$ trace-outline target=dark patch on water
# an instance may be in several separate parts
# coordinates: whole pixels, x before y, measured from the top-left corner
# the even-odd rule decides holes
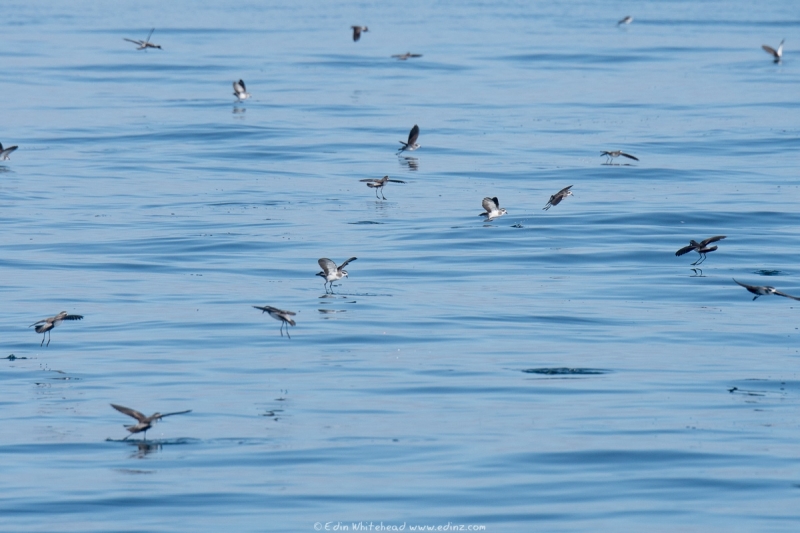
[[[385,224],[381,222],[367,221],[361,221],[357,222],[352,222],[347,224],[356,225],[376,225]]]
[[[784,274],[779,270],[773,270],[759,269],[761,270],[756,270],[754,273],[758,275],[765,276],[778,276]]]
[[[581,368],[558,367],[556,368],[539,368],[522,370],[521,372],[545,375],[601,375],[609,372],[605,370]]]

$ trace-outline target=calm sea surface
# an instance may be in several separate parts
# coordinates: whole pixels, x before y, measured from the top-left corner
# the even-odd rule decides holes
[[[401,2],[65,2],[5,2],[0,53],[0,143],[20,146],[0,167],[0,358],[0,393],[0,530],[99,532],[271,532],[465,526],[491,531],[797,532],[800,521],[800,302],[775,296],[753,297],[731,278],[800,295],[800,10],[795,2]],[[124,441],[129,418],[109,407],[112,402],[150,413],[191,410]],[[63,310],[86,318],[56,327],[48,348],[28,324]],[[326,295],[316,259],[346,260],[350,276]],[[683,245],[715,235],[728,236],[696,271],[697,254],[673,255]],[[251,306],[269,305],[297,312],[291,340],[279,333],[280,324]],[[486,224],[478,215],[483,197],[498,197],[509,214]],[[386,176],[407,182],[387,184],[383,201],[358,180]],[[419,151],[395,155],[414,123],[420,126]],[[122,38],[144,39],[152,27],[161,50],[138,51]],[[776,65],[760,47],[786,38],[785,60]],[[243,78],[253,98],[235,104],[231,81]],[[600,151],[620,149],[639,157],[606,165]],[[571,184],[575,195],[543,212],[550,195]],[[370,27],[358,43],[350,37],[353,23]],[[405,51],[424,55],[407,62],[389,58]]]

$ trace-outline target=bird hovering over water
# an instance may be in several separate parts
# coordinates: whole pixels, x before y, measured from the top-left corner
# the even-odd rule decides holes
[[[600,154],[608,157],[606,163],[610,163],[612,159],[621,156],[637,161],[640,159],[632,155],[625,153],[621,151],[617,150],[618,151],[604,151]]]
[[[407,52],[403,54],[392,55],[391,57],[396,58],[401,61],[404,61],[410,58],[415,58],[422,57],[422,54],[413,54],[409,52]]]
[[[482,205],[486,212],[480,214],[479,216],[485,216],[487,222],[504,215],[508,213],[505,208],[499,208],[499,201],[497,197],[489,198],[491,197],[485,197],[482,201]]]
[[[290,338],[288,327],[297,325],[291,317],[297,314],[294,312],[282,310],[269,306],[252,306],[255,308],[267,313],[274,319],[281,321],[281,329],[280,327],[281,336],[283,336],[283,327],[286,326],[287,335]]]
[[[755,295],[753,299],[754,301],[760,296],[773,294],[779,296],[785,297],[800,301],[800,297],[796,297],[779,291],[771,286],[756,286],[744,284],[734,279],[732,280],[737,283],[737,284],[745,288],[751,293]]]
[[[700,254],[700,258],[694,263],[692,263],[692,267],[704,262],[707,253],[717,250],[717,246],[708,247],[708,245],[726,238],[726,236],[715,236],[699,242],[690,239],[690,244],[678,250],[675,254],[677,256],[681,256],[691,251],[696,251]]]
[[[2,145],[2,143],[0,143],[0,161],[5,160],[10,160],[10,154],[16,150],[17,150],[18,146],[12,146],[8,148],[4,149]]]
[[[49,346],[50,338],[50,331],[64,320],[81,320],[85,317],[81,315],[69,315],[65,310],[58,314],[58,315],[40,320],[29,326],[30,327],[35,327],[35,332],[44,334],[40,347],[44,342],[45,336],[48,336],[47,346]]]
[[[767,45],[762,45],[762,48],[768,53],[772,54],[774,58],[774,62],[777,63],[781,61],[783,48],[784,43],[785,39],[781,41],[781,42],[777,50],[776,50],[771,47]]]
[[[246,87],[244,81],[240,79],[240,80],[233,82],[234,96],[237,96],[238,100],[242,101],[252,96],[246,91]]]
[[[147,39],[143,40],[133,40],[124,38],[125,41],[131,42],[138,45],[137,50],[140,50],[149,48],[153,48],[162,49],[160,45],[154,44],[148,41],[152,35],[154,31],[154,27],[148,35]]]
[[[353,31],[353,41],[356,42],[360,40],[362,32],[366,32],[365,33],[369,31],[367,26],[351,26],[351,27]]]
[[[383,188],[387,182],[401,183],[405,184],[407,182],[401,180],[389,179],[388,175],[380,179],[363,179],[359,182],[365,182],[369,188],[375,188],[376,198],[378,198],[378,190],[380,190],[382,199],[387,200],[383,194]]]
[[[550,207],[557,205],[565,198],[574,194],[570,190],[573,185],[569,185],[571,186],[566,187],[550,197],[549,201],[543,209],[544,210],[549,210]]]
[[[617,22],[618,26],[622,24],[629,24],[633,21],[633,17],[631,16],[627,16]]]
[[[146,440],[146,431],[152,427],[152,424],[164,417],[173,415],[189,413],[192,410],[188,410],[164,414],[156,413],[148,417],[133,409],[114,404],[109,404],[114,408],[120,412],[136,419],[138,424],[127,426],[123,426],[131,433],[121,440],[126,440],[132,435],[139,432],[144,432],[144,440]]]
[[[341,279],[344,277],[348,277],[348,273],[344,269],[345,266],[358,258],[352,256],[339,266],[337,267],[333,261],[327,258],[321,258],[317,261],[323,271],[315,275],[323,277],[326,281],[326,295],[327,293],[327,285],[330,284],[331,294],[333,293],[332,286],[333,288],[333,282]]]
[[[416,143],[419,136],[420,131],[418,125],[414,125],[410,131],[408,138],[408,142],[398,141],[403,145],[398,151],[398,153],[405,151],[412,151],[417,149],[421,146]]]

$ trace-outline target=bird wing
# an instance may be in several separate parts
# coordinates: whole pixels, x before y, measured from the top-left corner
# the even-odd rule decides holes
[[[630,159],[638,161],[640,160],[636,157],[632,155],[622,152],[619,154]]]
[[[251,307],[258,309],[263,311],[261,312],[270,312],[268,311],[275,309],[269,306],[253,306]]]
[[[773,56],[777,56],[777,51],[771,47],[767,45],[762,45],[762,48],[768,53],[772,54]]]
[[[560,196],[563,195],[569,191],[573,186],[574,185],[570,185],[570,186],[564,188],[557,193],[556,196]]]
[[[371,179],[364,179],[358,180],[361,182],[372,183],[376,183],[382,181],[378,179],[374,179],[370,178]],[[390,181],[392,181],[391,179]]]
[[[191,410],[184,410],[184,411],[168,413],[166,414],[162,414],[157,418],[163,418],[169,416],[181,414],[185,414],[191,412]]]
[[[353,32],[353,41],[358,41],[360,38],[361,32],[361,28],[357,26],[352,26]]]
[[[677,256],[681,256],[695,249],[696,248],[695,246],[690,244],[676,251],[675,255]]]
[[[127,38],[122,38],[126,41],[131,42],[138,45],[138,46],[142,46],[143,45],[143,41],[136,40],[132,40]]]
[[[726,238],[726,236],[716,236],[709,238],[702,241],[698,244],[702,247],[704,247],[711,243],[719,241]]]
[[[43,319],[38,321],[34,323],[27,327],[31,327],[39,325],[48,322],[49,318],[47,319]]]
[[[133,409],[114,404],[109,404],[114,408],[120,412],[134,418],[140,422],[144,422],[147,418],[146,416],[139,412]]]
[[[732,278],[734,282],[743,287],[749,290],[753,289],[757,289],[760,287],[756,286],[753,286],[741,283],[742,282],[739,282],[733,278]]]
[[[144,42],[149,42],[149,41],[151,37],[154,32],[154,28],[153,27],[148,35],[148,36]]]
[[[13,152],[18,149],[18,146],[12,146],[5,149],[3,149],[1,143],[0,145],[0,153],[7,156]]]
[[[795,297],[785,293],[775,290],[773,294],[789,298],[800,301],[800,297]]]
[[[351,257],[341,264],[338,268],[339,271],[343,270],[345,266],[349,264],[351,262],[357,259],[357,257]]]
[[[396,183],[401,183],[405,184],[406,182],[401,180],[389,179],[386,181]]]
[[[294,316],[297,314],[294,312],[283,310],[276,310],[278,311],[282,314]]]
[[[418,125],[414,125],[409,134],[408,139],[408,144],[413,146],[416,142],[418,138],[419,134],[419,129]]]
[[[498,208],[498,203],[496,198],[485,197],[482,202],[483,208],[488,212],[496,211]]]
[[[333,272],[337,270],[336,264],[331,260],[327,258],[319,258],[318,263],[322,269],[326,276]]]
[[[60,320],[82,320],[84,317],[81,315],[68,315],[61,317]]]
[[[418,57],[422,57],[422,54],[407,54],[407,57],[415,58]]]

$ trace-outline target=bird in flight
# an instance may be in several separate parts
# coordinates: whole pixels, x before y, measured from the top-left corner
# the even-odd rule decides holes
[[[771,286],[756,286],[744,284],[734,279],[732,280],[737,283],[737,284],[745,288],[751,293],[755,295],[753,299],[754,301],[760,296],[773,294],[779,296],[785,297],[800,301],[800,297],[796,297],[779,291]]]
[[[777,50],[776,50],[771,47],[767,45],[762,45],[762,47],[766,52],[771,54],[774,58],[774,62],[776,63],[780,62],[782,57],[783,47],[785,39],[781,41],[781,42]]]
[[[16,150],[17,150],[18,146],[12,146],[8,148],[4,149],[2,145],[2,143],[0,143],[0,161],[5,160],[10,160],[10,154]]]
[[[552,195],[543,210],[549,210],[550,207],[557,205],[564,199],[569,196],[573,195],[572,191],[570,190],[573,185],[567,187]]]
[[[315,275],[323,277],[326,281],[326,295],[327,293],[327,284],[330,284],[331,294],[333,293],[333,282],[341,279],[344,277],[348,277],[348,273],[344,269],[345,266],[358,258],[352,256],[339,266],[337,267],[333,261],[327,258],[319,258],[318,263],[323,270]]]
[[[369,31],[367,26],[351,26],[351,27],[353,31],[353,41],[356,42],[360,40],[362,32],[366,32],[365,33]]]
[[[606,163],[610,163],[612,159],[622,156],[636,161],[640,160],[636,157],[618,150],[619,151],[605,151],[601,152],[601,156],[607,156],[607,160]]]
[[[138,45],[137,50],[140,50],[149,48],[153,48],[162,49],[160,45],[154,44],[148,41],[152,35],[154,31],[154,27],[148,35],[147,39],[143,40],[133,40],[124,38],[124,40]]]
[[[489,198],[491,197],[485,197],[482,201],[482,205],[486,212],[480,214],[479,216],[485,216],[487,222],[504,215],[508,213],[505,208],[499,208],[499,201],[497,197]]]
[[[123,426],[131,433],[121,440],[125,440],[132,435],[139,432],[144,432],[144,440],[146,440],[146,431],[151,428],[153,423],[165,417],[180,414],[184,414],[192,411],[188,410],[164,414],[156,413],[148,417],[141,413],[133,409],[114,404],[110,405],[120,412],[136,419],[138,424],[127,426]]]
[[[246,91],[246,87],[244,81],[240,79],[240,80],[233,82],[234,96],[237,96],[238,100],[242,101],[252,96]]]
[[[396,58],[401,61],[404,61],[410,58],[415,58],[422,57],[422,55],[420,54],[413,54],[409,52],[407,52],[403,54],[392,55],[391,57]]]
[[[40,347],[44,342],[45,336],[48,336],[47,346],[49,346],[50,338],[50,331],[64,320],[81,320],[85,317],[81,315],[69,315],[65,310],[58,314],[58,315],[40,320],[29,326],[30,327],[35,327],[35,332],[44,334]]]
[[[681,256],[692,251],[696,251],[700,254],[700,258],[696,262],[691,264],[694,266],[701,264],[706,258],[706,254],[714,251],[718,249],[718,246],[707,246],[710,244],[725,239],[727,236],[714,236],[699,242],[690,239],[690,244],[678,250],[675,254],[677,256]]]
[[[287,311],[268,306],[252,306],[255,308],[267,313],[274,319],[281,321],[281,329],[280,327],[281,336],[283,336],[283,327],[286,326],[286,332],[290,339],[288,327],[297,325],[291,317],[297,314],[295,312]]]
[[[408,142],[398,141],[403,145],[398,151],[398,153],[405,151],[412,151],[417,149],[421,146],[416,143],[419,136],[420,131],[418,125],[414,125],[410,131],[408,138]]]
[[[383,194],[383,188],[387,182],[400,183],[404,184],[407,182],[399,180],[391,179],[387,176],[382,177],[384,178],[378,179],[363,179],[359,181],[365,182],[369,188],[375,188],[376,198],[378,198],[378,190],[380,190],[382,199],[387,200]]]
[[[633,21],[633,17],[631,16],[627,16],[617,22],[618,26],[622,24],[629,24]]]

